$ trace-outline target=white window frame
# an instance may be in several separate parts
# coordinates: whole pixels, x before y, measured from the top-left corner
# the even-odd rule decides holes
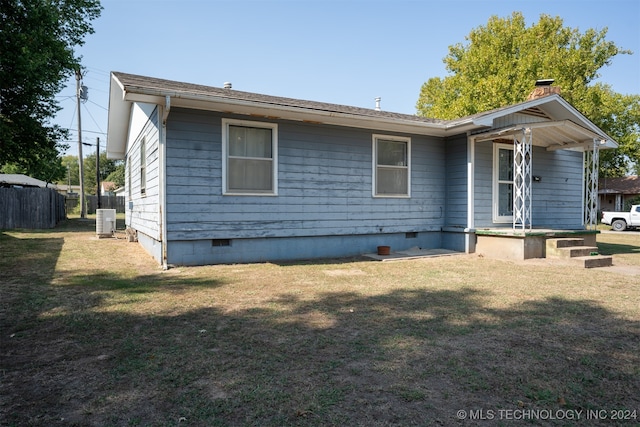
[[[513,215],[499,215],[499,198],[500,194],[499,189],[499,184],[511,184],[514,188],[514,179],[510,180],[499,180],[499,155],[500,149],[508,149],[515,153],[513,144],[493,143],[493,187],[492,194],[493,216],[493,223],[513,223]]]
[[[246,196],[277,196],[278,192],[278,125],[274,123],[263,122],[232,119],[222,119],[222,187],[223,195]],[[256,128],[271,129],[272,133],[272,189],[268,192],[256,191],[254,192],[250,191],[246,192],[230,191],[228,188],[228,178],[229,129],[229,125]]]
[[[141,196],[146,196],[147,178],[147,139],[144,135],[140,141],[139,153],[140,159],[140,192]]]
[[[411,138],[392,135],[372,134],[372,196],[376,198],[411,198]],[[380,166],[377,164],[378,154],[378,140],[403,142],[407,144],[407,148],[406,152],[407,158],[407,166],[396,166],[397,168],[406,169],[407,171],[407,194],[378,194],[377,187],[377,175],[378,167],[383,167],[388,168],[394,166],[384,165]]]
[[[128,153],[125,158],[125,166],[127,173],[127,180],[126,184],[128,192],[128,201],[132,200],[132,194],[133,196],[132,189],[132,175],[133,165],[131,164],[132,158],[133,156],[129,153]]]

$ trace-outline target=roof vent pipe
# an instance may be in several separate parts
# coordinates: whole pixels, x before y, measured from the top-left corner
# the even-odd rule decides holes
[[[230,82],[224,82],[223,87],[226,89],[231,89],[232,87],[232,83]]]
[[[376,104],[375,109],[377,111],[381,111],[381,105],[380,107],[381,97],[376,97],[375,100]]]

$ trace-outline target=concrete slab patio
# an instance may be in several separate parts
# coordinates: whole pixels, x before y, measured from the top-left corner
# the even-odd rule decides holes
[[[460,255],[465,253],[444,249],[422,249],[418,247],[414,247],[409,249],[401,251],[393,251],[388,255],[379,255],[375,253],[364,254],[363,256],[370,259],[378,261],[397,261],[414,259],[431,257],[435,257],[456,255]]]

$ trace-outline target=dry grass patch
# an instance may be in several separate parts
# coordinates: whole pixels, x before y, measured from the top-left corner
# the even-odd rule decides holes
[[[389,263],[348,260],[326,260],[322,262],[181,267],[163,272],[139,246],[118,239],[96,239],[91,224],[72,221],[50,232],[10,231],[0,235],[0,248],[6,256],[0,261],[1,339],[0,425],[427,425],[484,424],[457,419],[457,410],[537,409],[571,411],[591,409],[640,410],[640,277],[604,269],[587,270],[568,265],[540,262],[505,262],[467,255]],[[616,235],[603,235],[602,249],[623,251],[615,258],[618,265],[640,266],[639,242]],[[564,421],[533,419],[532,425],[565,425]]]

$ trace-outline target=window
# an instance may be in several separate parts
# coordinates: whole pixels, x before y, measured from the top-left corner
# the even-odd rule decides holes
[[[410,197],[410,138],[375,135],[373,137],[373,193],[374,197]]]
[[[222,125],[223,133],[223,190],[225,194],[277,195],[277,125],[260,122],[253,122],[223,119]]]
[[[146,195],[146,137],[143,137],[140,143],[140,191],[142,195]]]
[[[514,164],[514,149],[512,145],[502,144],[494,144],[493,200],[493,218],[494,222],[513,222],[513,212]]]

